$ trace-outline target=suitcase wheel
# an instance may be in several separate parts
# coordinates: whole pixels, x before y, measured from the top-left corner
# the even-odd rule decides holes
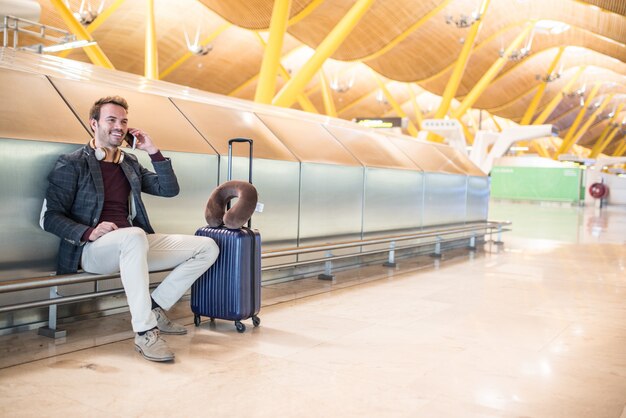
[[[235,325],[238,332],[241,333],[245,332],[246,328],[245,324],[244,324],[240,321],[235,321]]]
[[[261,321],[259,317],[255,315],[253,317],[252,315],[252,320],[254,327],[258,327],[260,325]]]
[[[195,316],[194,314],[194,322],[195,326],[199,326],[201,322],[201,316],[196,314]]]

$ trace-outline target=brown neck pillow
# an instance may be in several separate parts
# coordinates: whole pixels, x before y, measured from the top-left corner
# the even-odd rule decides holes
[[[247,182],[234,180],[228,181],[219,186],[211,193],[205,209],[205,218],[209,226],[216,227],[223,225],[230,229],[236,229],[240,228],[250,219],[256,208],[258,197],[257,191],[253,185]],[[235,197],[239,198],[230,209],[226,210],[227,204]]]

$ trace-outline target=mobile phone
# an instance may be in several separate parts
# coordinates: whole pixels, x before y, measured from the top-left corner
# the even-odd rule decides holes
[[[130,147],[134,150],[136,146],[136,137],[132,134],[129,132],[127,132],[124,138],[124,140],[128,143]]]

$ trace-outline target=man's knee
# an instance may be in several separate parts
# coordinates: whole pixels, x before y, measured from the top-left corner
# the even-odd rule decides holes
[[[125,235],[122,244],[121,249],[133,250],[137,251],[145,249],[147,252],[149,245],[145,231],[138,227],[131,227],[127,228],[123,228]]]
[[[212,265],[216,260],[218,256],[220,251],[218,246],[216,242],[212,239],[208,237],[198,237],[202,239],[202,248],[200,252],[204,254],[207,261],[208,266]]]

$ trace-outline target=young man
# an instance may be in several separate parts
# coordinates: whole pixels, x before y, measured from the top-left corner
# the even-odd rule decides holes
[[[171,361],[175,356],[159,334],[184,334],[188,331],[181,325],[171,322],[164,312],[172,307],[198,277],[204,273],[216,260],[219,250],[215,242],[209,237],[156,234],[150,224],[145,206],[141,199],[142,192],[165,197],[173,197],[179,193],[179,186],[169,158],[164,158],[148,133],[136,128],[128,128],[128,104],[121,96],[100,98],[90,109],[89,120],[94,136],[90,143],[72,153],[60,156],[48,177],[49,184],[46,195],[46,210],[43,223],[44,229],[61,238],[57,263],[57,274],[75,273],[81,265],[85,272],[101,274],[119,272],[127,296],[135,338],[135,347],[146,359],[154,361]],[[140,165],[135,155],[124,153],[120,148],[128,131],[135,137],[135,148],[149,153],[155,173]],[[149,270],[173,269],[151,295],[149,291]]]

